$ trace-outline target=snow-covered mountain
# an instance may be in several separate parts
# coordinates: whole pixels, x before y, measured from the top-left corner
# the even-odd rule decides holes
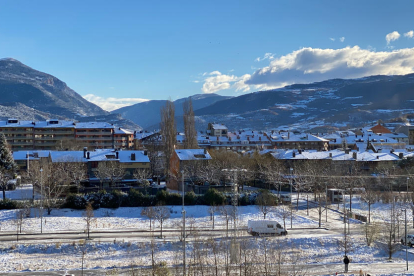
[[[125,128],[134,129],[141,129],[138,125],[119,116],[115,116],[86,100],[70,88],[62,81],[51,75],[35,70],[12,58],[0,59],[0,121],[11,117],[23,120],[44,120],[53,118],[62,119],[75,119],[81,121],[106,121]]]
[[[167,100],[153,100],[145,102],[139,103],[112,111],[111,113],[116,114],[121,114],[122,117],[130,120],[144,128],[151,129],[157,129],[160,127],[158,125],[161,119],[160,112],[161,108],[166,104]],[[222,100],[231,98],[231,97],[216,95],[218,94],[197,94],[192,96],[191,97],[194,111],[195,110],[209,106],[217,102]],[[180,129],[180,125],[182,125],[181,118],[183,114],[183,103],[189,98],[182,98],[174,101],[175,110],[175,114],[177,117],[177,125]]]
[[[291,85],[280,89],[251,93],[217,102],[207,107],[195,111],[198,120],[206,123],[214,121],[224,123],[231,129],[249,128],[258,129],[266,129],[285,126],[292,128],[311,128],[325,125],[338,126],[353,125],[357,126],[362,124],[380,119],[385,120],[397,117],[406,114],[414,113],[414,74],[400,76],[374,76],[357,79],[334,79],[316,83]]]
[[[87,101],[74,91],[67,86],[64,82],[53,76],[33,69],[14,59],[7,58],[0,60],[0,104],[6,104],[18,102],[39,111],[67,117],[83,116],[104,115],[109,113],[97,106]]]

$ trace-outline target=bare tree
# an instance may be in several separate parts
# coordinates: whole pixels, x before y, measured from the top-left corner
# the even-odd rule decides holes
[[[218,208],[216,207],[218,206],[210,206],[209,205],[208,212],[210,215],[210,220],[212,220],[212,229],[214,229],[215,225],[215,213],[216,213]]]
[[[59,207],[63,202],[62,196],[68,191],[70,181],[67,169],[64,163],[57,163],[55,164],[46,164],[42,166],[42,170],[40,174],[40,178],[38,182],[40,183],[41,192],[42,200],[43,207],[45,207],[49,216],[52,210]]]
[[[86,224],[87,238],[88,239],[90,239],[90,230],[92,226],[92,224],[96,219],[95,220],[94,215],[93,208],[91,202],[88,202],[86,206],[86,208],[82,215],[83,215],[83,218]]]
[[[112,188],[115,184],[123,179],[125,175],[125,170],[118,161],[106,161],[104,162],[99,162],[98,166],[95,172],[95,176],[100,180],[101,185],[101,189],[103,189],[103,183],[105,182],[109,182]]]
[[[161,124],[160,122],[162,138],[163,145],[164,161],[165,167],[164,165],[166,176],[170,171],[170,160],[172,155],[174,151],[174,148],[176,144],[176,138],[177,130],[176,132],[175,114],[175,110],[174,103],[170,100],[168,100],[165,106],[161,108]]]
[[[155,219],[155,212],[154,207],[150,206],[148,207],[146,207],[142,209],[141,214],[142,216],[146,216],[149,220],[150,224],[150,230],[152,229],[151,225],[153,220]]]
[[[68,161],[64,163],[65,170],[64,170],[67,174],[68,175],[68,179],[75,184],[78,192],[81,186],[82,181],[87,179],[88,178],[87,169],[87,165],[79,160],[74,160],[76,159],[72,160],[68,160]]]
[[[381,227],[380,227],[379,223],[375,222],[373,223],[367,224],[363,224],[362,226],[365,239],[367,246],[371,246],[372,242],[376,240],[379,235],[381,231]]]
[[[377,191],[373,189],[372,184],[368,184],[364,185],[365,189],[361,196],[362,201],[365,203],[368,209],[368,223],[371,223],[371,206],[378,201],[378,193]]]
[[[217,276],[219,275],[219,269],[220,257],[219,255],[221,251],[220,244],[215,239],[211,238],[209,238],[207,242],[207,247],[213,255],[212,260],[214,268],[214,275]]]
[[[275,207],[277,203],[277,199],[276,196],[271,193],[267,190],[261,190],[259,195],[256,198],[256,205],[259,210],[263,215],[265,220],[266,219],[266,215],[274,210],[274,205]]]
[[[198,148],[197,137],[197,132],[195,126],[195,120],[192,102],[191,96],[189,99],[184,101],[183,108],[184,132],[185,133],[184,148],[187,149],[196,149]]]
[[[398,249],[398,244],[395,243],[396,239],[395,235],[396,235],[397,212],[395,202],[396,201],[392,200],[389,208],[382,219],[383,219],[382,236],[383,247],[387,253],[388,257],[391,261],[393,255]]]
[[[278,192],[279,195],[283,184],[283,175],[282,171],[285,170],[284,166],[281,160],[272,155],[267,156],[260,156],[254,155],[253,158],[255,164],[254,166],[257,173],[257,178],[263,179],[269,183],[268,189],[270,189],[272,185]]]
[[[278,211],[282,218],[283,219],[284,229],[286,229],[286,225],[285,223],[286,219],[290,217],[292,212],[291,211],[291,207],[286,205],[281,205],[278,207]]]
[[[226,223],[226,235],[228,238],[229,223],[231,219],[231,215],[233,211],[233,206],[222,206],[218,208],[220,213],[224,218]]]
[[[133,174],[133,178],[137,180],[140,186],[144,188],[144,192],[145,196],[147,194],[147,190],[150,185],[150,182],[148,181],[148,177],[149,179],[151,175],[149,169],[136,169]]]
[[[163,237],[162,232],[163,228],[163,224],[170,216],[170,211],[168,207],[164,206],[155,206],[154,209],[155,214],[155,218],[160,224],[160,235],[161,239]]]

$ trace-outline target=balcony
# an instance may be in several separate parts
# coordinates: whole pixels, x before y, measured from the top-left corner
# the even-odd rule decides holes
[[[97,141],[111,141],[112,143],[112,137],[76,137],[76,140],[84,141],[88,141],[92,140]]]
[[[32,135],[33,131],[34,130],[25,131],[27,130],[16,130],[4,129],[0,132],[3,132],[5,134],[27,134]]]
[[[56,130],[52,130],[53,129],[49,130],[35,130],[34,132],[35,136],[36,134],[39,135],[73,135],[76,133],[73,131],[66,131],[60,130],[62,131]]]
[[[54,142],[50,142],[36,143],[33,145],[36,147],[51,146],[55,146],[57,144],[56,141],[52,141]]]
[[[76,131],[76,135],[80,136],[91,135],[99,135],[112,136],[112,132],[94,132],[88,131],[82,132]]]
[[[32,146],[33,145],[33,141],[31,140],[27,140],[29,141],[8,141],[8,145],[9,144],[13,146],[26,145]]]

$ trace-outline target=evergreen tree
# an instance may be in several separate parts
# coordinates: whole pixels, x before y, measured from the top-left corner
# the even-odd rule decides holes
[[[2,189],[3,193],[3,200],[5,200],[5,192],[7,185],[7,180],[12,179],[17,167],[14,161],[11,151],[8,146],[8,144],[6,138],[3,133],[0,133],[0,185]]]

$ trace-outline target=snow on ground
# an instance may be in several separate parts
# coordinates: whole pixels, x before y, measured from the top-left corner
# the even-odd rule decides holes
[[[14,190],[9,191],[5,191],[5,194],[7,199],[20,200],[31,200],[33,197],[33,188],[32,184],[22,184]],[[40,198],[39,194],[35,194],[35,199],[39,199]],[[3,200],[2,193],[0,199],[1,200]]]
[[[96,221],[93,226],[93,230],[114,229],[126,229],[131,228],[145,230],[149,230],[149,220],[140,214],[144,207],[123,207],[116,209],[109,209],[103,208],[93,211]],[[44,222],[43,227],[43,231],[47,232],[60,231],[82,231],[86,228],[82,210],[62,209],[52,211],[50,216],[43,210],[43,216]],[[195,220],[195,226],[204,228],[213,226],[208,212],[209,206],[186,206],[186,216],[189,221]],[[240,227],[247,227],[247,220],[262,219],[263,215],[256,206],[241,206],[237,208],[240,215],[238,222]],[[40,232],[40,210],[32,207],[30,217],[24,219],[22,231],[27,232]],[[14,231],[16,227],[15,221],[17,210],[2,210],[0,213],[0,229],[3,231]],[[182,206],[167,206],[170,210],[170,218],[163,224],[163,228],[174,228],[177,223],[181,222],[182,216],[181,212]],[[303,216],[295,215],[293,218],[293,224],[297,227],[317,227],[317,222]],[[225,228],[225,219],[216,211],[215,218],[215,222],[216,226]],[[266,219],[275,219],[283,223],[280,213],[276,211],[267,215]]]
[[[62,270],[62,268],[73,269],[79,269],[81,261],[81,251],[86,248],[85,262],[88,269],[96,269],[116,267],[127,267],[134,263],[138,265],[150,265],[151,261],[150,256],[151,250],[149,240],[145,238],[137,238],[125,239],[121,237],[114,242],[106,242],[98,240],[89,241],[84,247],[82,238],[72,243],[63,244],[59,242],[36,244],[27,243],[5,242],[0,245],[0,272],[35,271]],[[270,242],[275,246],[282,241],[297,249],[284,254],[291,257],[299,252],[303,252],[300,259],[307,264],[316,266],[308,269],[308,275],[333,275],[337,272],[343,271],[341,242],[343,238],[341,231],[330,230],[316,235],[310,234],[304,230],[292,230],[287,237],[271,237]],[[359,275],[359,268],[374,275],[414,275],[414,250],[410,249],[409,259],[410,263],[409,273],[405,273],[405,251],[399,251],[393,255],[393,262],[388,262],[386,253],[380,244],[376,243],[370,247],[366,246],[363,235],[352,235],[351,263],[350,268],[353,273],[348,275]],[[91,231],[109,229],[149,229],[149,221],[141,215],[142,208],[99,209],[94,211],[97,220]],[[85,227],[85,222],[82,215],[83,211],[67,209],[52,210],[51,216],[43,214],[45,221],[43,227],[43,232],[69,231],[83,231]],[[178,253],[181,245],[177,238],[168,240],[156,239],[156,250],[155,257],[158,262],[164,260],[171,265],[182,262]],[[209,206],[186,206],[187,222],[201,228],[211,228],[212,224],[208,210]],[[307,217],[307,211],[302,209],[295,213],[292,222],[294,228],[318,228],[318,213],[313,209]],[[322,221],[322,227],[333,229],[341,229],[343,225],[343,215],[338,212],[343,210],[343,204],[338,205],[333,204],[326,223],[324,214]],[[248,219],[263,219],[262,215],[256,206],[240,206],[238,226],[246,228]],[[40,210],[33,208],[29,218],[24,219],[22,228],[23,232],[40,233]],[[16,210],[1,210],[0,215],[0,226],[1,232],[15,231],[16,227],[14,220],[16,216]],[[166,221],[163,228],[176,228],[177,224],[181,222],[181,206],[168,206],[172,217]],[[379,219],[385,217],[389,209],[389,205],[384,203],[377,203],[372,206],[373,219]],[[366,212],[366,205],[355,195],[352,204],[353,211],[361,214]],[[225,229],[225,219],[216,212],[215,227]],[[268,214],[267,218],[276,220],[284,224],[280,214],[277,210]],[[263,238],[254,238],[246,236],[245,239],[260,247],[263,242]],[[351,220],[351,233],[356,233],[362,224],[358,221]],[[290,218],[285,223],[290,228]],[[155,222],[155,227],[159,230],[159,225]],[[262,254],[258,253],[257,259],[261,258]],[[191,254],[190,246],[187,254]],[[345,207],[349,208],[348,202]]]

